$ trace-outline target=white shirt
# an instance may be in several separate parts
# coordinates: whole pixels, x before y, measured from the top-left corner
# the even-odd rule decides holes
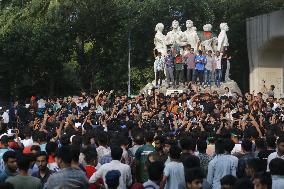
[[[8,124],[9,122],[9,116],[8,111],[5,111],[2,115],[3,120],[5,124]]]
[[[89,182],[90,183],[95,183],[99,178],[103,178],[104,184],[105,182],[105,187],[108,189],[108,188],[105,181],[105,175],[106,175],[108,171],[115,170],[116,170],[120,171],[121,175],[119,179],[119,185],[118,189],[127,189],[127,186],[129,186],[132,184],[132,180],[131,169],[129,165],[124,164],[117,160],[113,160],[109,163],[104,164],[90,177]]]
[[[271,171],[270,170],[269,167],[269,163],[270,163],[272,159],[279,158],[283,159],[284,161],[284,154],[283,156],[279,156],[277,152],[275,152],[271,153],[268,157],[267,162],[267,172]]]
[[[27,139],[25,139],[21,140],[21,143],[25,146],[23,147],[27,147],[33,145],[33,139],[31,138]]]
[[[217,69],[221,69],[221,54],[219,57],[215,56],[216,68]]]
[[[177,188],[179,183],[185,183],[184,168],[183,164],[180,162],[179,162],[172,161],[166,164],[165,165],[164,172],[164,176],[168,177],[167,180],[167,182],[165,186],[165,189],[172,189]]]
[[[100,162],[100,161],[103,156],[107,156],[111,154],[111,152],[110,148],[106,148],[102,146],[100,146],[96,148],[97,153],[98,157],[98,162]]]

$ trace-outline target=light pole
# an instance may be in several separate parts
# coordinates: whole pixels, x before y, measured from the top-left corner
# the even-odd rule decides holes
[[[131,93],[131,30],[129,26],[128,41],[128,97],[130,97]]]

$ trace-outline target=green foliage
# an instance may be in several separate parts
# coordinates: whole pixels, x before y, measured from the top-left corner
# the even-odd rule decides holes
[[[64,95],[77,93],[81,89],[90,90],[103,89],[107,90],[114,89],[125,93],[127,89],[128,34],[131,33],[131,74],[132,94],[136,93],[149,81],[154,79],[152,68],[153,62],[152,50],[154,47],[153,42],[154,30],[156,23],[161,22],[166,26],[165,32],[169,31],[172,19],[177,19],[183,28],[186,20],[191,19],[199,30],[206,23],[212,23],[214,32],[218,32],[220,23],[227,21],[230,27],[229,37],[230,41],[230,53],[233,57],[233,78],[239,82],[243,89],[247,88],[247,77],[242,76],[243,70],[248,70],[248,64],[246,48],[245,19],[249,17],[284,8],[284,2],[278,1],[258,0],[254,1],[248,0],[159,0],[43,0],[1,0],[0,5],[0,65],[4,65],[3,70],[8,70],[5,76],[7,83],[6,87],[9,92],[10,96],[23,98],[35,94]]]

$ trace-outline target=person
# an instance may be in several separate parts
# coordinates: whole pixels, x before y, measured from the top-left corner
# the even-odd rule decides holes
[[[203,171],[205,176],[206,174],[207,176],[208,170],[208,165],[209,163],[212,159],[212,157],[206,154],[207,142],[205,140],[201,140],[201,139],[197,141],[197,149],[199,153],[198,152],[198,157],[200,160],[201,168]]]
[[[19,174],[13,177],[11,177],[7,178],[5,182],[11,183],[14,187],[14,189],[22,189],[23,187],[26,189],[41,189],[42,187],[42,185],[40,179],[28,175],[28,171],[30,163],[29,157],[25,155],[24,155],[20,158],[19,158],[17,162],[19,170]]]
[[[162,178],[163,175],[164,163],[160,161],[157,161],[150,163],[147,170],[148,170],[148,173],[149,177],[148,181],[143,183],[144,189],[159,189],[160,187],[160,182]]]
[[[95,183],[99,178],[103,178],[105,187],[108,188],[106,182],[106,175],[108,172],[109,171],[114,170],[118,170],[121,174],[119,181],[119,185],[118,189],[126,189],[132,184],[132,180],[131,169],[129,165],[124,164],[120,162],[122,155],[123,151],[121,147],[117,146],[112,146],[111,149],[111,153],[112,161],[109,163],[104,164],[90,177],[89,182],[91,183]]]
[[[237,174],[238,178],[246,177],[245,176],[245,170],[247,162],[251,159],[253,159],[255,158],[255,154],[252,151],[252,143],[249,139],[245,139],[243,140],[241,145],[243,154],[239,159],[238,163]]]
[[[270,163],[272,159],[279,158],[284,159],[284,136],[280,136],[277,140],[277,151],[272,153],[268,156],[267,163],[267,170],[269,173],[269,163]]]
[[[203,182],[204,174],[202,170],[203,169],[198,168],[194,168],[189,170],[188,170],[185,175],[185,180],[187,188],[188,189],[202,189],[203,185]]]
[[[174,82],[174,61],[173,57],[171,53],[171,52],[170,48],[168,51],[167,49],[167,54],[165,58],[165,63],[166,75],[167,83],[170,87]]]
[[[5,164],[5,169],[0,175],[0,183],[5,181],[8,177],[12,177],[17,175],[18,174],[17,169],[17,157],[15,152],[13,151],[6,151],[3,156],[3,160]]]
[[[196,81],[197,83],[197,77],[201,86],[202,84],[203,86],[204,76],[203,78],[204,74],[205,65],[207,61],[205,56],[203,56],[201,49],[200,51],[199,49],[198,54],[195,58],[195,67],[196,77],[197,75]]]
[[[221,185],[221,189],[233,189],[233,187],[235,184],[237,180],[237,178],[232,175],[227,175],[223,177],[223,179],[222,177],[220,181]]]
[[[273,158],[269,164],[269,167],[272,180],[272,189],[280,189],[284,188],[284,160],[280,158]]]
[[[215,62],[216,67],[215,68],[215,83],[217,87],[220,87],[221,85],[222,74],[221,59],[221,55],[219,51],[216,51]]]
[[[271,189],[272,185],[272,181],[271,176],[269,173],[264,172],[260,172],[255,174],[253,179],[254,189]]]
[[[89,188],[89,184],[84,172],[80,169],[71,167],[72,159],[71,149],[70,146],[63,146],[59,148],[58,148],[55,156],[58,165],[61,170],[51,175],[48,179],[46,184],[46,188],[49,189],[70,188],[78,188],[87,189]]]
[[[183,84],[184,80],[183,76],[184,74],[184,63],[182,57],[183,56],[179,53],[178,53],[175,58],[175,85],[178,86],[181,84]]]
[[[148,175],[146,171],[144,170],[146,159],[147,161],[147,156],[152,152],[157,152],[152,144],[154,139],[154,133],[150,132],[149,132],[144,134],[146,135],[144,136],[146,144],[141,147],[139,147],[135,154],[135,160],[137,171],[136,170],[137,175],[136,176],[137,181],[143,183],[147,181],[148,179]]]
[[[48,157],[46,152],[42,151],[40,151],[37,155],[36,159],[36,163],[39,169],[38,171],[32,174],[32,176],[33,176],[40,179],[41,181],[42,186],[46,186],[45,185],[49,176],[53,174],[54,172],[50,170],[49,169],[47,166]]]
[[[108,189],[116,189],[118,188],[121,175],[120,171],[116,170],[110,170],[112,171],[108,171],[105,176],[105,181],[108,187]]]
[[[216,151],[215,149],[216,156],[209,162],[207,180],[210,185],[212,185],[212,189],[217,189],[221,188],[221,186],[220,179],[224,177],[226,175],[231,175],[236,176],[236,173],[238,165],[238,158],[232,155],[231,156],[231,152],[234,147],[234,142],[229,139],[225,140],[217,140],[215,145]]]
[[[160,52],[159,51],[156,58],[155,56],[154,68],[156,76],[156,87],[158,87],[162,85],[163,73],[164,69],[165,61],[164,57],[162,57],[162,53]]]
[[[244,189],[242,188],[250,189],[254,189],[254,186],[251,180],[247,178],[240,178],[242,179],[238,179],[235,184],[233,188],[234,189]]]
[[[204,74],[204,80],[205,86],[208,85],[206,86],[211,87],[211,81],[213,70],[215,63],[215,58],[212,54],[212,52],[213,51],[209,50],[207,55],[206,56],[206,62]]]
[[[46,152],[48,156],[48,166],[47,164],[48,169],[55,172],[59,171],[59,168],[57,162],[55,160],[55,154],[58,147],[57,143],[53,142],[48,142],[46,146]]]
[[[192,155],[194,155],[196,146],[196,141],[190,136],[185,136],[187,137],[182,137],[180,140],[180,145],[182,150],[181,157],[181,162],[183,162],[184,163],[187,158]]]
[[[171,189],[176,187],[180,184],[178,183],[185,183],[184,168],[183,164],[180,160],[181,149],[177,146],[174,146],[170,148],[170,162],[166,164],[164,169],[163,178],[160,185],[161,187],[159,188],[164,189]]]
[[[253,179],[256,173],[260,172],[264,172],[266,169],[266,167],[264,167],[260,159],[256,158],[252,158],[254,159],[249,159],[246,164],[245,171],[245,176],[251,179]]]
[[[2,136],[0,140],[1,144],[0,145],[0,172],[3,172],[5,169],[5,164],[3,160],[3,157],[4,153],[10,150],[11,150],[8,145],[9,137],[6,135],[2,135]]]
[[[187,74],[186,72],[187,78],[187,82],[194,82],[195,72],[195,56],[194,49],[189,47],[191,46],[189,44],[188,49],[190,49],[190,51],[185,54],[183,58],[184,58],[184,61],[187,66]]]
[[[99,136],[98,137],[98,143],[99,145],[96,149],[98,156],[98,162],[101,164],[105,164],[100,160],[105,156],[109,156],[110,154],[110,148],[108,146],[108,137],[106,132],[101,132]]]

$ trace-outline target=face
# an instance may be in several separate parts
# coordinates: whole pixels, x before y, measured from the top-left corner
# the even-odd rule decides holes
[[[8,158],[8,160],[6,164],[6,165],[10,171],[11,170],[13,172],[15,172],[17,169],[17,159],[15,158]]]
[[[202,180],[197,179],[193,180],[191,183],[187,183],[187,188],[190,189],[201,189],[202,187]]]
[[[179,25],[178,21],[173,21],[172,23],[172,27],[175,29],[177,29]]]
[[[47,166],[47,163],[46,156],[40,156],[38,157],[37,157],[36,162],[37,166],[38,164],[39,170],[45,170]]]
[[[278,152],[282,154],[284,154],[284,142],[279,142],[281,143],[277,145]]]
[[[187,20],[186,23],[186,27],[189,28],[193,26],[193,22],[189,20]]]
[[[261,183],[259,179],[255,179],[253,180],[254,188],[255,189],[267,189],[267,186],[262,184]]]
[[[164,153],[169,153],[170,149],[171,146],[169,144],[165,144],[163,148]]]

